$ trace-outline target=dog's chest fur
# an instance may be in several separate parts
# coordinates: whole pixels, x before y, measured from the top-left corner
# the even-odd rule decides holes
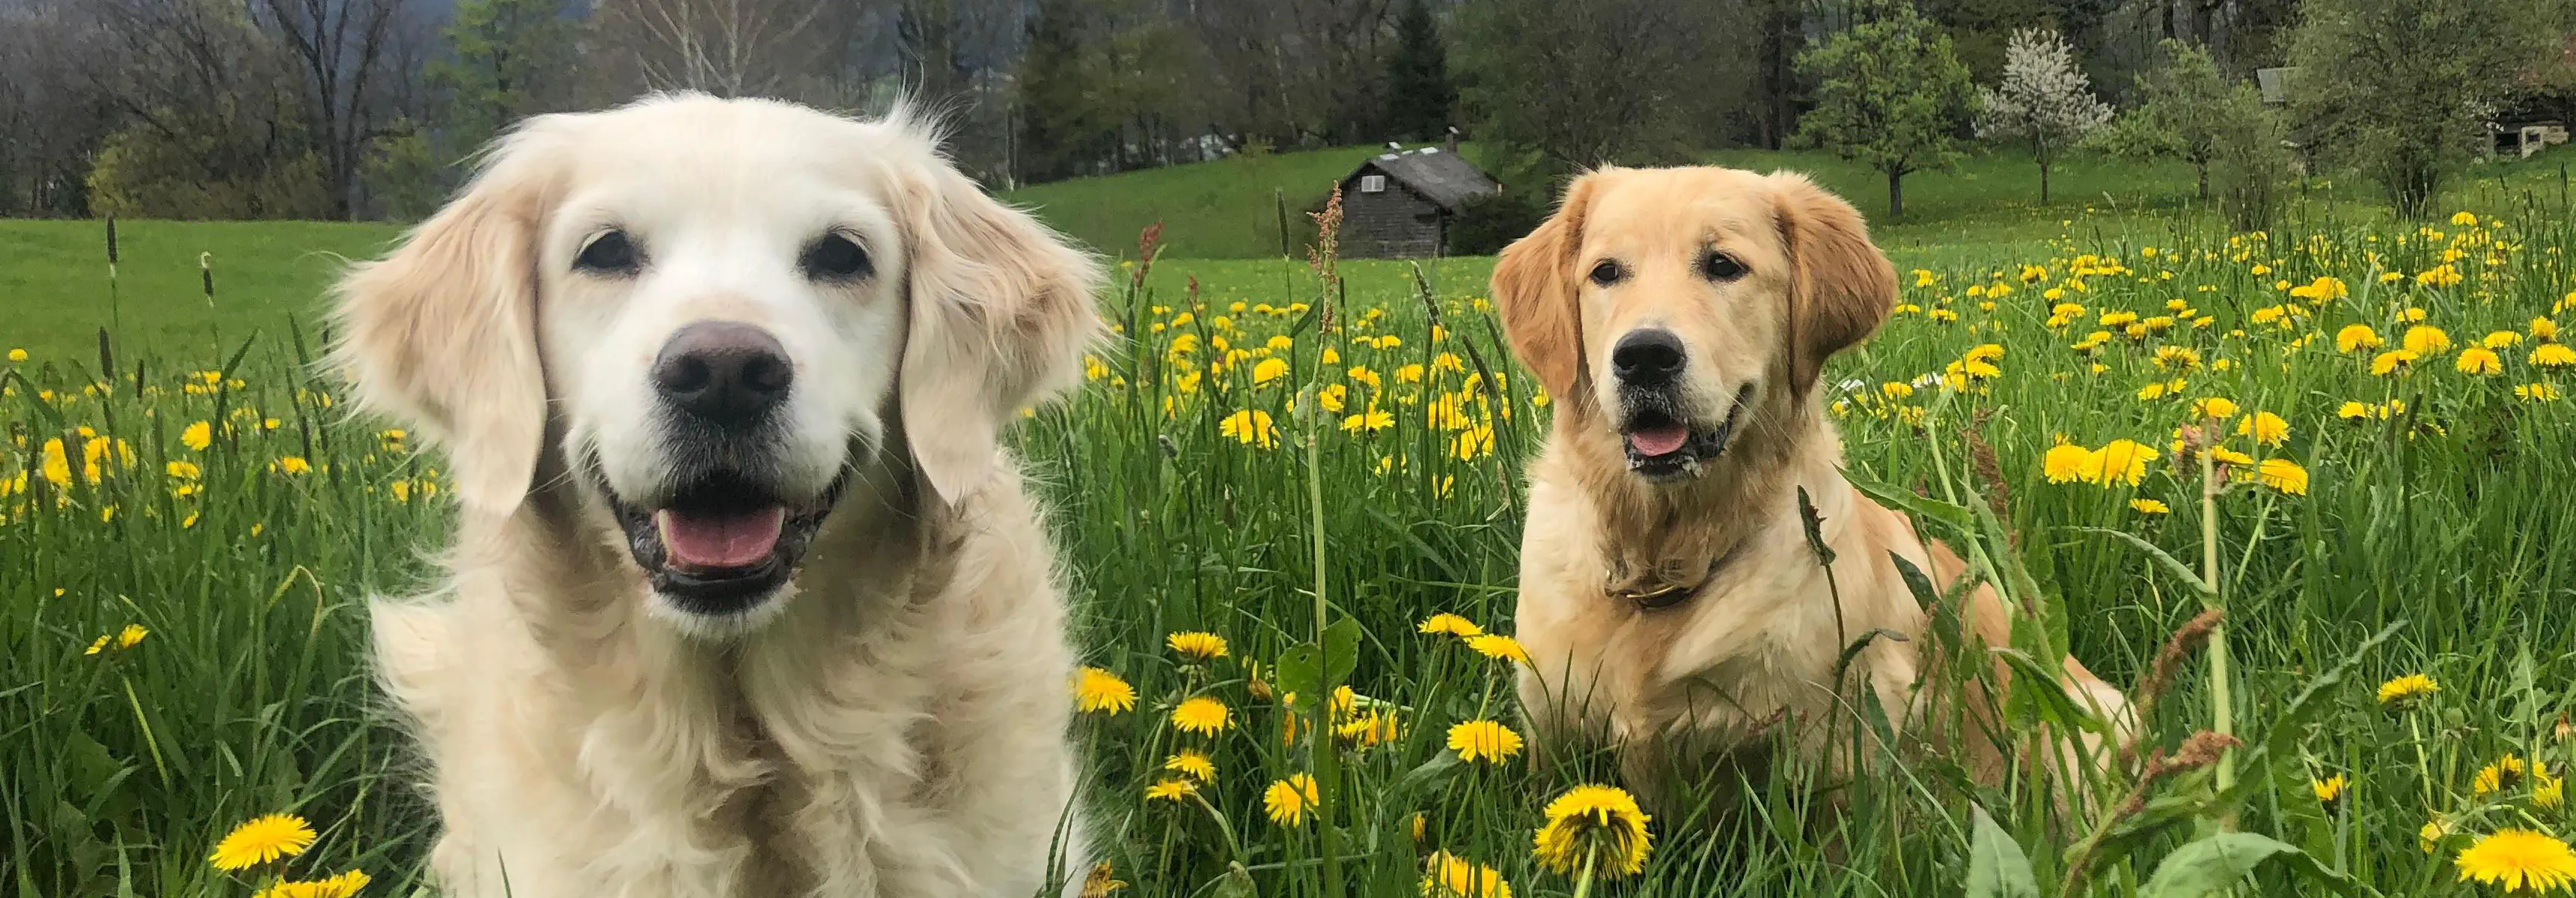
[[[451,604],[378,610],[385,669],[397,696],[416,719],[436,774],[445,832],[432,861],[446,886],[461,894],[691,896],[1028,894],[1038,883],[989,879],[993,857],[1043,858],[1070,787],[1062,685],[1071,663],[1060,633],[1062,613],[1043,559],[1013,559],[1009,534],[982,529],[931,555],[955,562],[923,567],[912,539],[843,539],[806,566],[779,619],[730,645],[705,645],[642,617],[631,590],[642,588],[609,552],[521,545],[552,560],[542,567],[489,566],[536,575],[502,585],[459,577]]]
[[[1647,761],[1744,754],[1762,740],[1787,739],[1803,752],[1821,750],[1819,721],[1848,713],[1848,699],[1873,692],[1898,721],[1917,665],[1906,644],[1882,638],[1861,651],[1836,687],[1842,647],[1879,627],[1910,636],[1920,631],[1920,612],[1908,603],[1890,601],[1871,564],[1888,514],[1854,494],[1831,461],[1785,464],[1777,473],[1787,485],[1762,502],[1709,510],[1752,523],[1727,542],[1723,564],[1686,598],[1668,608],[1643,608],[1607,588],[1628,565],[1612,558],[1619,547],[1594,538],[1603,509],[1578,480],[1555,470],[1554,454],[1534,467],[1529,532],[1525,535],[1518,634],[1535,663],[1523,680],[1523,698],[1543,734],[1600,737]],[[1806,486],[1823,519],[1823,537],[1839,553],[1832,583],[1804,537],[1796,509],[1795,486]]]

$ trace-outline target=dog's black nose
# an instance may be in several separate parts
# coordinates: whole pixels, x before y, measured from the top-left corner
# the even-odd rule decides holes
[[[680,329],[662,348],[652,368],[652,379],[663,401],[696,418],[718,426],[739,426],[756,421],[785,399],[793,379],[793,368],[778,340],[763,328],[737,322],[701,321]]]
[[[1621,338],[1613,348],[1611,360],[1615,373],[1623,381],[1634,386],[1658,386],[1670,383],[1683,367],[1684,351],[1679,338],[1671,331],[1658,328],[1633,330]]]

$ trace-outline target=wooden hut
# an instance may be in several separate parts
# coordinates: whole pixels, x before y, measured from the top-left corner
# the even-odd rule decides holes
[[[1443,252],[1450,222],[1471,200],[1501,191],[1501,185],[1452,149],[1427,147],[1409,151],[1390,151],[1365,161],[1341,180],[1344,215],[1339,252],[1348,258],[1391,258],[1435,256]]]

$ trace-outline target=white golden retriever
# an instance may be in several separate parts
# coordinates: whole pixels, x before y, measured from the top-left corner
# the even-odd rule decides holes
[[[536,117],[497,144],[476,180],[386,259],[356,268],[341,285],[339,362],[364,402],[438,440],[451,455],[462,518],[437,595],[373,608],[380,673],[423,741],[443,828],[431,864],[446,891],[471,896],[1028,896],[1077,862],[1064,610],[1051,547],[996,433],[1026,405],[1075,381],[1080,348],[1096,334],[1096,264],[1029,217],[995,202],[946,163],[919,122],[850,120],[783,103],[672,95],[605,112]]]

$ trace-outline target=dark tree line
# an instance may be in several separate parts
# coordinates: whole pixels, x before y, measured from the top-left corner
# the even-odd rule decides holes
[[[870,111],[904,96],[943,114],[958,162],[990,185],[1003,186],[1195,161],[1221,155],[1462,136],[1483,143],[1506,183],[1543,185],[1585,165],[1677,161],[1722,146],[1784,147],[1818,131],[1807,119],[1834,77],[1812,62],[1817,50],[1867,24],[1885,0],[439,0],[0,0],[0,214],[347,218],[417,216],[456,184],[459,159],[527,114],[610,105],[656,89],[783,97],[833,108]],[[2303,3],[2347,19],[2344,0],[1901,0],[1979,84],[1993,82],[2015,29],[2051,27],[2067,36],[2092,83],[2125,109],[2169,39],[2200,48],[2230,84],[2289,61]],[[2458,14],[2538,0],[2467,0]],[[2301,58],[2329,59],[2331,47],[2311,41]]]

